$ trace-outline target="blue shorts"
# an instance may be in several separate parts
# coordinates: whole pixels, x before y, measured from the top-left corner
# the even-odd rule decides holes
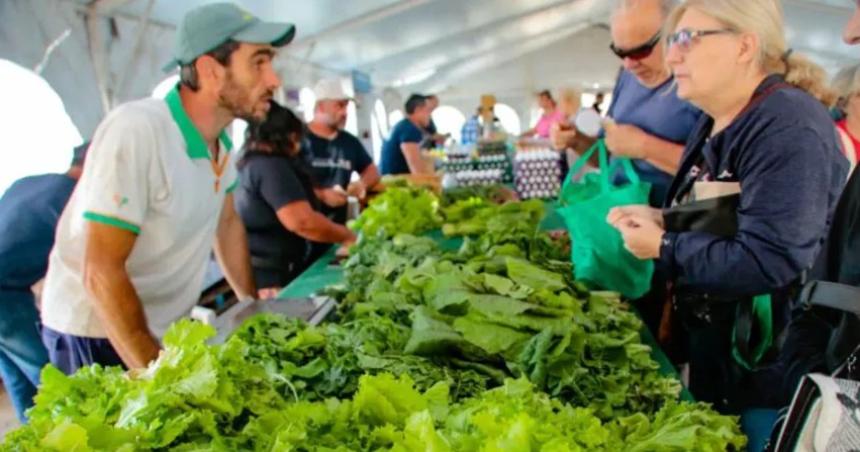
[[[67,375],[71,375],[79,369],[96,363],[105,366],[125,366],[108,339],[84,337],[61,333],[44,326],[42,326],[42,340],[48,352],[48,356],[51,363]]]

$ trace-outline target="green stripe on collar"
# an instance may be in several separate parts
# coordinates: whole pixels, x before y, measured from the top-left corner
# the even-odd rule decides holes
[[[167,104],[174,120],[181,132],[185,140],[187,153],[190,159],[210,159],[210,154],[204,139],[186,112],[182,103],[179,93],[179,84],[177,87],[170,91],[165,98]],[[227,152],[231,151],[233,145],[225,130],[222,130],[219,137],[220,141]]]

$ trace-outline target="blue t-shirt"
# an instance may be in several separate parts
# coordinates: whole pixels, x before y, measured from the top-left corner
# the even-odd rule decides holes
[[[59,218],[69,199],[76,184],[75,180],[63,174],[47,174],[24,178],[15,182],[0,199],[0,290],[30,293],[30,287],[44,277],[47,271],[49,253],[54,246],[55,231]]]
[[[400,146],[404,143],[409,143],[420,144],[424,136],[424,132],[407,118],[400,121],[392,130],[389,138],[383,145],[381,160],[381,172],[383,175],[394,174],[409,174],[410,172],[406,159]]]
[[[673,77],[657,88],[648,88],[640,84],[634,75],[625,70],[621,73],[613,93],[613,100],[607,114],[618,124],[630,124],[653,136],[681,145],[685,144],[688,138],[702,114],[699,110],[687,102],[678,98]],[[673,177],[644,160],[634,160],[633,164],[641,179],[652,184],[651,205],[657,207],[661,206]],[[619,184],[626,183],[628,179],[621,173],[614,175],[614,183]]]

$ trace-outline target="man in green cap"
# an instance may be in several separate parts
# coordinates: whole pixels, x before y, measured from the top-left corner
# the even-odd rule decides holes
[[[251,270],[245,229],[234,209],[232,192],[238,183],[233,147],[224,129],[236,118],[264,120],[275,89],[281,84],[271,64],[277,48],[291,42],[296,30],[292,24],[265,23],[231,3],[206,5],[188,12],[178,29],[174,58],[168,68],[180,68],[180,84],[163,99],[146,99],[122,105],[109,114],[96,131],[81,180],[61,218],[42,297],[43,338],[53,364],[68,374],[87,364],[124,365],[129,368],[143,367],[158,356],[161,338],[170,324],[188,314],[200,296],[208,256],[213,247],[229,283],[241,299],[253,298],[256,291]]]

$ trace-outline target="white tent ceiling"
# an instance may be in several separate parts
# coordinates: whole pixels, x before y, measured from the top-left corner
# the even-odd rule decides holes
[[[527,102],[528,94],[545,87],[573,86],[578,88],[611,87],[619,64],[606,47],[610,40],[606,26],[612,0],[235,0],[249,11],[265,19],[295,22],[298,29],[298,39],[286,49],[279,62],[286,86],[306,86],[322,74],[347,73],[355,68],[369,74],[375,87],[397,86],[402,91],[440,92],[455,104],[471,107],[480,93],[491,92],[517,103]],[[158,68],[168,59],[174,28],[187,10],[213,0],[3,0],[0,4],[0,56],[32,69],[41,61],[46,47],[67,29],[71,36],[60,44],[42,73],[66,101],[68,110],[84,135],[90,133],[103,113],[104,96],[112,104],[147,94],[163,77]],[[847,0],[785,0],[788,38],[795,49],[808,54],[830,71],[858,59],[856,52],[841,42],[839,32],[854,3]],[[92,48],[91,34],[95,33],[106,57],[103,71],[98,70],[100,58]],[[95,8],[101,18],[88,24],[85,13]],[[98,73],[107,81],[107,95],[95,82]]]

